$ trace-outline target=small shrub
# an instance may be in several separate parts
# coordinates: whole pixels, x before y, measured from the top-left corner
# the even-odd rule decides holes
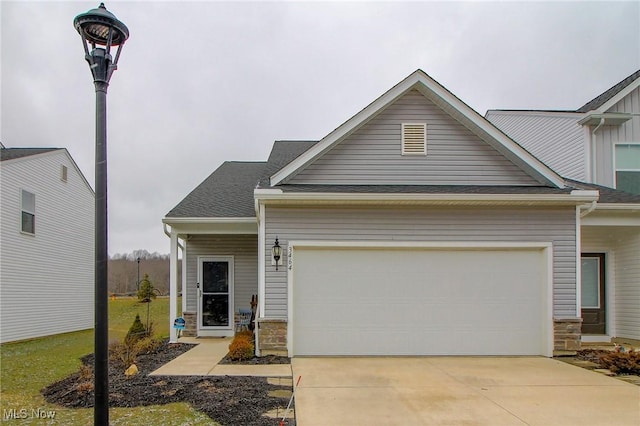
[[[124,343],[128,345],[132,346],[139,340],[147,336],[148,334],[138,314],[137,314],[133,323],[129,329],[125,337]]]
[[[91,366],[87,365],[82,365],[79,371],[79,378],[84,381],[92,380],[93,378],[93,370]]]
[[[137,341],[133,346],[133,350],[137,356],[139,354],[146,354],[154,352],[162,345],[162,341],[148,337],[146,337]]]
[[[241,337],[241,338],[244,337],[251,339],[249,340],[254,340],[254,334],[252,331],[248,330],[243,330],[238,332],[237,332],[234,337],[234,338]]]
[[[123,342],[115,342],[109,345],[109,358],[119,364],[123,367],[127,367],[132,364],[135,363],[138,352],[136,352],[135,344],[129,345]]]
[[[143,280],[140,281],[139,286],[139,290],[137,294],[138,299],[142,302],[150,303],[152,299],[155,299],[157,291],[156,290],[149,279],[148,274],[145,274]]]
[[[640,352],[636,351],[632,351],[628,352],[610,352],[599,357],[600,364],[605,368],[607,368],[612,372],[616,374],[631,374],[640,375]]]
[[[88,393],[94,390],[94,383],[91,381],[83,381],[77,385],[77,391],[82,394],[83,393]]]
[[[254,355],[255,349],[252,336],[245,334],[237,334],[229,346],[229,353],[228,355],[229,359],[236,361],[251,359]]]

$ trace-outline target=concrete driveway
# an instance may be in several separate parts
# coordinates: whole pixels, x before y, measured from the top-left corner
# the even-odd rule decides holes
[[[372,357],[368,358],[293,358],[292,363],[294,383],[301,376],[295,399],[297,426],[330,425],[582,425],[640,425],[640,387],[555,360],[541,357],[462,357],[384,358]]]

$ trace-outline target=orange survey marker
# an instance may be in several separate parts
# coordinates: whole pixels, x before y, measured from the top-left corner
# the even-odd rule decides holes
[[[299,383],[301,379],[301,376],[299,376],[293,389],[293,391],[289,402],[286,410],[282,419],[279,424],[279,426],[285,426],[285,420],[290,409],[293,399],[294,399],[296,390]]]

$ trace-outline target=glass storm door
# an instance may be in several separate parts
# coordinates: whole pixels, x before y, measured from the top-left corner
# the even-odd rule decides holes
[[[605,287],[605,255],[602,253],[583,253],[581,260],[581,289],[582,319],[583,317],[582,330],[582,334],[606,334]]]
[[[199,299],[198,303],[199,307],[199,318],[200,328],[231,328],[233,324],[232,310],[233,264],[231,258],[201,258],[199,262],[199,279],[198,288]]]

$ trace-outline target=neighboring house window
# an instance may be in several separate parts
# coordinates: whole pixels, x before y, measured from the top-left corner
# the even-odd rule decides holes
[[[615,144],[615,174],[616,188],[620,190],[635,194],[640,194],[640,144]]]
[[[21,193],[22,200],[21,223],[21,231],[26,233],[35,234],[35,194],[24,190],[22,190]]]
[[[68,174],[68,170],[67,166],[63,165],[62,164],[61,173],[61,179],[63,182],[67,182]]]
[[[402,123],[402,155],[426,155],[426,123]]]

